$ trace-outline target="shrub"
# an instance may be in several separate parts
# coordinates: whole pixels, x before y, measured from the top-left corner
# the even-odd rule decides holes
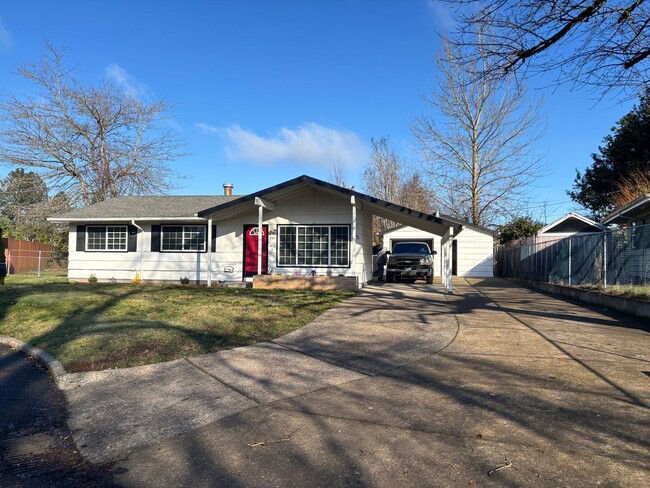
[[[88,282],[91,283],[97,283],[98,280],[95,274],[91,274],[89,278],[88,277]]]
[[[189,284],[190,281],[188,277],[181,277],[180,279],[180,283],[184,285]]]

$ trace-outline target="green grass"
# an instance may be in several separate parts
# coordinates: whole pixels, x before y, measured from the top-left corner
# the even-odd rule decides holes
[[[183,287],[175,285],[151,285],[70,283],[59,277],[23,277],[9,276],[0,290],[0,334],[14,337],[46,350],[62,362],[67,371],[88,371],[148,364],[267,341],[299,328],[352,294],[347,292],[284,291],[247,289]]]
[[[603,294],[643,300],[650,301],[650,286],[632,285],[613,285],[606,288],[593,285],[582,285],[580,288],[599,292]]]

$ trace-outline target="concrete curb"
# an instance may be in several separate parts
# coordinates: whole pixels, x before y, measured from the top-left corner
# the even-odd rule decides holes
[[[44,365],[48,370],[55,382],[57,388],[60,388],[60,383],[63,376],[67,374],[62,364],[48,353],[43,350],[12,337],[0,335],[0,344],[10,347],[15,350],[19,350],[28,356],[32,357]]]
[[[516,279],[509,279],[509,280],[521,285],[544,292],[576,300],[593,305],[622,312],[640,318],[650,319],[650,302],[636,299],[607,295],[597,292],[573,287]]]

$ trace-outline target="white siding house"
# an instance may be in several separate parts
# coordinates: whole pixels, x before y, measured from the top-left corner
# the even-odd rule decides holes
[[[467,224],[455,236],[452,243],[452,274],[457,276],[474,277],[493,277],[493,258],[494,244],[492,230]],[[434,263],[434,276],[441,276],[442,263],[441,236],[408,226],[399,226],[383,232],[383,245],[388,251],[392,250],[393,245],[399,242],[426,242],[437,253]]]
[[[70,224],[68,278],[73,281],[87,281],[91,274],[101,281],[130,281],[137,276],[145,282],[178,282],[183,276],[196,283],[237,282],[246,281],[259,274],[342,276],[355,278],[359,287],[372,278],[372,216],[376,215],[414,227],[435,236],[438,248],[443,243],[450,258],[443,262],[451,269],[451,235],[457,235],[464,253],[457,263],[463,273],[476,275],[479,269],[477,243],[485,238],[483,232],[451,217],[425,214],[306,176],[302,176],[249,195],[118,197],[48,219]],[[451,289],[451,277],[442,282]],[[491,268],[491,251],[489,264],[483,263],[484,269]]]

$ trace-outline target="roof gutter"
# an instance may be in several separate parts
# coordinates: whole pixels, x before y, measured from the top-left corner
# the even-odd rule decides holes
[[[46,221],[57,223],[86,222],[92,223],[97,222],[126,222],[130,223],[134,221],[132,217],[108,218],[92,218],[86,217],[82,218],[66,217],[49,217]],[[200,217],[138,217],[138,221],[152,221],[157,222],[161,221],[168,222],[207,222],[207,219]]]

